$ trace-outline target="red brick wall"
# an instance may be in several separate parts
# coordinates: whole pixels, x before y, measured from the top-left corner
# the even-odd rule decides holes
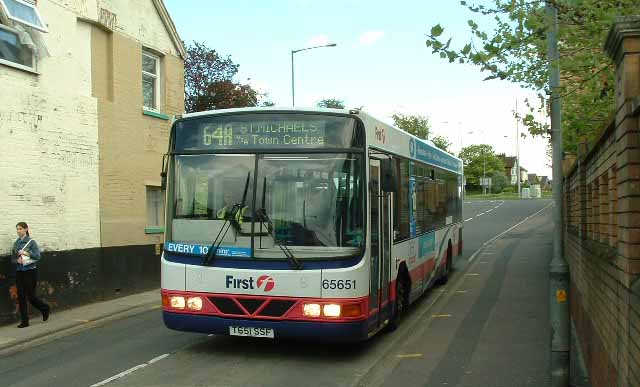
[[[583,145],[574,166],[566,173],[564,184],[565,256],[570,267],[571,281],[570,295],[571,312],[581,343],[592,386],[640,386],[640,252],[640,133],[639,129],[640,107],[640,16],[618,19],[607,39],[606,49],[616,64],[616,104],[615,119],[608,125],[588,152]]]

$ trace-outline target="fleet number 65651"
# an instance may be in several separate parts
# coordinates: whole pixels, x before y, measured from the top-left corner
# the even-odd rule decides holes
[[[356,289],[356,280],[342,279],[324,279],[322,282],[322,288],[327,289],[336,290],[334,289],[343,290],[347,290]]]

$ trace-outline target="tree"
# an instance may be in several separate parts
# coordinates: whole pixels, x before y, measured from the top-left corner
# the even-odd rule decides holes
[[[504,174],[505,165],[502,159],[495,154],[492,146],[485,144],[477,144],[464,147],[458,156],[463,160],[464,174],[468,185],[480,185],[480,178],[484,175],[487,177],[492,177],[498,174]]]
[[[345,108],[345,104],[343,100],[335,99],[324,99],[317,103],[317,107],[324,108],[346,109]]]
[[[446,152],[451,153],[450,149],[449,149],[452,144],[447,138],[443,136],[438,135],[433,137],[432,136],[431,140],[434,144],[437,147],[442,150]]]
[[[566,151],[575,152],[580,137],[585,135],[592,139],[608,121],[614,106],[614,68],[612,62],[601,50],[614,17],[637,13],[638,0],[551,0],[558,10],[559,31],[558,42],[560,53],[561,85],[564,147]],[[450,62],[471,63],[489,75],[484,80],[498,79],[510,81],[537,92],[539,103],[538,113],[546,115],[548,107],[548,81],[546,47],[546,27],[545,2],[540,0],[493,0],[491,6],[469,4],[466,0],[459,2],[477,16],[468,21],[472,38],[460,49],[451,48],[452,39],[442,38],[444,28],[438,24],[432,28],[425,44],[442,58]],[[527,101],[528,113],[518,117],[532,135],[549,135],[549,125],[536,119],[534,101]],[[493,31],[488,33],[479,26],[481,19],[493,25]],[[482,19],[490,16],[491,21]]]
[[[256,106],[263,95],[255,90],[249,85],[236,82],[232,79],[238,72],[239,65],[233,63],[230,57],[223,58],[213,49],[208,48],[202,43],[195,42],[187,47],[187,55],[185,59],[185,110],[188,112],[237,107]]]
[[[431,125],[430,125],[428,117],[423,116],[419,115],[406,115],[398,113],[399,114],[393,114],[392,117],[394,121],[394,125],[401,129],[422,139],[429,139],[430,129]]]
[[[496,172],[491,175],[492,180],[491,191],[493,193],[500,193],[504,191],[505,189],[509,184],[509,182],[504,172]]]

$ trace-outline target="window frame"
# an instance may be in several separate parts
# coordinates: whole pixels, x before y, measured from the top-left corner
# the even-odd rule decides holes
[[[143,49],[142,53],[142,57],[146,56],[153,59],[155,62],[156,74],[149,73],[144,70],[143,66],[141,66],[142,77],[143,85],[143,102],[142,100],[143,109],[146,110],[159,113],[161,110],[161,96],[160,92],[161,70],[160,62],[161,58],[159,55],[153,53],[148,50]],[[151,107],[145,106],[144,95],[144,75],[152,77],[155,79],[154,88],[154,95],[155,106]]]
[[[39,21],[41,22],[42,26],[36,25],[12,15],[9,11],[9,7],[5,4],[5,0],[0,0],[0,4],[3,11],[6,14],[7,18],[13,21],[30,27],[45,33],[49,32],[45,22],[38,10],[36,4],[32,3],[22,0],[12,0],[23,5],[29,8],[33,9],[34,12]]]
[[[164,227],[165,220],[166,198],[166,191],[161,186],[149,185],[145,185],[147,220],[146,218],[147,227]],[[159,224],[152,224],[150,217],[157,218]],[[153,199],[159,199],[157,200],[150,201]]]
[[[31,51],[32,63],[31,67],[15,62],[10,61],[6,59],[0,58],[0,64],[6,65],[12,67],[29,72],[36,74],[38,74],[36,67],[37,63],[36,51],[30,48],[26,48]],[[5,24],[0,23],[0,29],[4,30],[15,35],[20,45],[19,40],[19,33],[21,32]]]

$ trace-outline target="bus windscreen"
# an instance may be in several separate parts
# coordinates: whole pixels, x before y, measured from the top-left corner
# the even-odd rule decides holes
[[[307,149],[335,149],[362,148],[364,144],[364,134],[358,127],[354,118],[342,116],[315,114],[289,113],[254,113],[250,114],[221,115],[198,117],[176,122],[175,147],[176,152],[186,151],[249,150],[272,149],[290,150]]]

